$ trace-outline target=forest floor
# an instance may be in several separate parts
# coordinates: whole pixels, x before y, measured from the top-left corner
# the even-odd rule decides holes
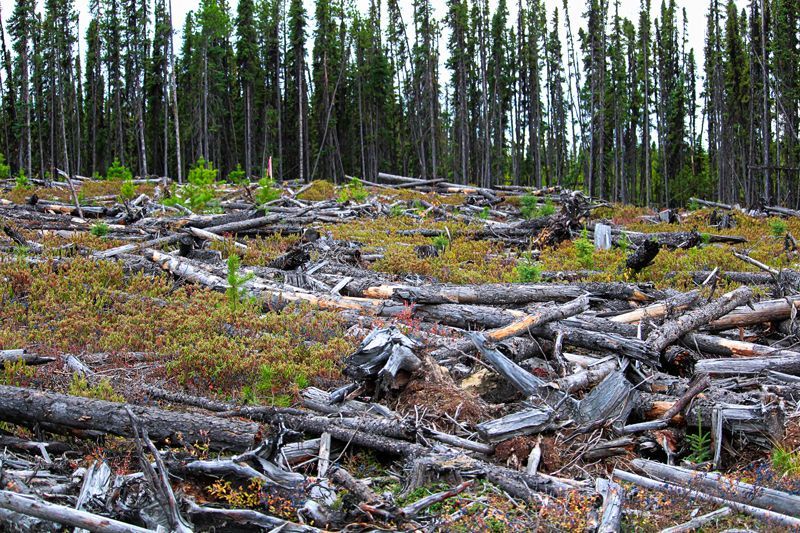
[[[148,386],[238,407],[303,408],[308,388],[333,391],[355,381],[346,361],[371,331],[391,326],[420,344],[419,359],[462,339],[466,330],[498,328],[479,319],[449,322],[407,299],[396,299],[400,310],[391,314],[347,307],[363,301],[372,306],[376,293],[350,287],[363,276],[367,287],[400,285],[414,287],[553,284],[571,287],[614,282],[656,295],[651,299],[590,297],[601,319],[697,289],[705,301],[748,285],[754,302],[794,293],[800,256],[792,235],[800,236],[800,217],[753,216],[741,211],[694,207],[671,212],[672,223],[661,222],[657,211],[629,206],[595,204],[562,235],[545,243],[542,234],[556,235],[550,220],[563,209],[558,191],[530,192],[509,187],[486,196],[472,189],[367,187],[354,183],[339,187],[323,182],[285,186],[264,210],[252,211],[257,187],[210,186],[212,215],[188,214],[164,201],[162,183],[140,183],[132,193],[123,182],[84,180],[72,191],[64,183],[0,189],[0,221],[6,234],[0,241],[0,353],[23,349],[49,361],[42,365],[5,360],[0,384],[190,413],[197,409],[153,395]],[[328,524],[303,516],[307,524],[330,529],[359,529],[370,523],[385,530],[496,531],[523,530],[568,531],[597,529],[606,510],[592,480],[628,469],[638,456],[681,464],[697,472],[709,467],[713,446],[707,428],[690,423],[636,433],[611,455],[592,460],[585,453],[623,436],[607,424],[586,428],[567,422],[543,431],[522,432],[491,444],[489,463],[525,472],[534,453],[540,456],[537,474],[572,483],[571,491],[537,493],[526,501],[482,475],[459,493],[438,499],[410,518],[370,511],[366,503],[353,503],[351,486],[327,503]],[[381,394],[363,386],[347,398],[378,403],[409,419],[426,420],[443,431],[483,442],[475,428],[525,406],[523,396],[478,353],[442,365],[457,393],[436,382],[426,389],[413,372]],[[800,428],[795,403],[800,387],[792,381],[770,390],[783,411],[780,435],[738,439],[727,435],[718,469],[730,479],[800,497]],[[226,476],[174,477],[172,487],[179,496],[203,505],[256,510],[299,528],[298,508],[306,506],[320,468],[316,455],[291,467],[307,480],[301,492],[275,490],[263,482]],[[454,487],[453,479],[441,476],[409,484],[408,459],[340,441],[329,461],[368,486],[395,510]],[[5,415],[0,401],[0,437],[66,444],[65,469],[79,469],[103,460],[117,477],[139,471],[133,439],[21,422]],[[659,531],[724,506],[620,481],[625,494],[620,527],[628,531]],[[221,233],[220,239],[196,238],[147,246],[201,270],[200,277],[153,259],[143,247],[102,259],[98,254],[198,227],[227,223],[226,215],[248,212],[249,219],[274,215],[279,219],[266,226]],[[13,458],[35,468],[29,475],[0,472],[4,488],[75,506],[80,483],[57,497],[47,479],[36,480],[42,457],[18,450]],[[775,320],[736,328],[724,338],[768,346],[778,342],[791,349],[795,342],[793,323],[787,331]],[[547,354],[561,345],[542,335],[516,337],[539,348],[541,355],[514,356],[516,362],[539,360],[532,374],[549,382],[581,370],[573,362],[561,372]],[[694,242],[662,247],[650,264],[635,272],[625,264],[641,244],[636,234],[691,235]],[[793,528],[736,511],[702,527],[704,531]],[[652,369],[630,362],[647,382],[671,377],[691,386],[692,366]],[[598,223],[631,234],[614,233],[610,250],[596,250],[591,242]],[[219,455],[199,442],[179,451],[175,442],[166,453],[207,460]],[[310,286],[294,301],[286,290],[297,272],[309,272]],[[765,267],[782,272],[779,279],[750,284],[725,272],[768,276]],[[575,356],[606,357],[607,351],[577,347],[567,339]],[[530,307],[501,303],[494,306],[498,313],[532,312]],[[249,273],[276,285],[254,293]],[[710,226],[725,212],[732,216],[730,227]],[[713,289],[701,283],[713,269],[720,269]],[[739,399],[752,394],[752,384],[732,389]],[[204,282],[202,274],[226,280],[228,287]],[[762,267],[741,260],[733,251],[763,263]],[[126,519],[151,528],[140,514]],[[73,209],[75,200],[86,210],[83,219]],[[92,512],[110,514],[109,507],[97,504]],[[717,242],[717,237],[741,238],[739,242]],[[332,302],[314,300],[326,291]],[[295,262],[298,249],[308,254]],[[228,259],[241,256],[241,266]]]

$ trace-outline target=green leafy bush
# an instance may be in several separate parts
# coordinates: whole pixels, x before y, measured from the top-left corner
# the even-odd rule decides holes
[[[102,237],[108,234],[109,230],[109,225],[103,222],[98,222],[100,223],[93,224],[90,229],[90,233],[95,236]]]
[[[132,174],[130,170],[125,166],[121,164],[119,160],[115,158],[111,166],[107,170],[106,176],[106,180],[123,181],[132,180]]]
[[[588,237],[588,231],[585,227],[580,237],[574,241],[574,245],[578,261],[581,266],[586,269],[591,269],[594,265],[594,244]]]
[[[627,234],[623,232],[617,241],[617,245],[625,254],[629,250],[632,243],[631,242]]]
[[[400,203],[393,205],[390,209],[389,216],[394,218],[399,217],[404,215],[406,210],[405,206]]]
[[[543,268],[541,264],[533,259],[530,253],[525,253],[520,259],[515,268],[515,277],[517,282],[524,283],[538,283],[541,279]]]
[[[260,187],[256,192],[255,197],[257,205],[263,205],[278,199],[281,197],[281,193],[280,189],[276,188],[273,180],[267,176],[265,176],[260,179],[258,183]]]
[[[247,292],[244,285],[255,276],[251,272],[243,276],[239,275],[238,271],[241,263],[240,257],[236,254],[232,254],[228,257],[227,264],[227,281],[229,286],[226,292],[230,309],[232,312],[236,312],[238,306],[246,296]]]
[[[701,207],[699,203],[698,203],[696,199],[692,198],[689,203],[688,207],[690,211],[696,211],[700,209],[701,209]]]
[[[10,177],[10,165],[6,164],[5,156],[0,152],[0,179],[6,179]]]
[[[340,203],[344,203],[351,200],[358,202],[362,202],[366,200],[369,193],[358,178],[354,177],[350,179],[349,183],[340,190],[337,200]]]
[[[489,219],[490,213],[490,208],[486,205],[477,215],[479,219],[485,220]]]
[[[521,202],[521,212],[523,217],[527,219],[533,219],[553,215],[555,212],[555,207],[550,197],[546,198],[544,202],[540,203],[539,198],[533,195],[527,194],[522,197]]]
[[[246,172],[242,169],[241,165],[237,163],[236,169],[233,170],[229,173],[227,178],[230,183],[237,184],[241,184],[247,181]]]

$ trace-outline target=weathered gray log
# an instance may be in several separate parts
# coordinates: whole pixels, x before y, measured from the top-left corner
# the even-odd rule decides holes
[[[697,333],[690,333],[681,338],[681,344],[685,347],[703,352],[725,356],[739,358],[762,357],[782,356],[791,357],[800,357],[800,352],[788,349],[783,349],[745,341],[741,341],[712,335]]]
[[[192,522],[198,526],[216,528],[220,530],[239,532],[246,532],[258,530],[287,532],[288,533],[320,533],[324,531],[315,527],[291,522],[252,510],[215,508],[197,505],[193,501],[188,501],[186,512],[192,518]]]
[[[613,331],[614,326],[627,326],[622,324],[615,324],[605,320],[601,321],[609,325],[604,332],[588,330],[583,327],[583,318],[568,319],[530,329],[532,335],[554,341],[559,332],[563,332],[563,340],[564,344],[586,349],[627,356],[655,367],[660,365],[659,358],[651,351],[647,347],[644,341],[628,337]]]
[[[697,490],[693,490],[674,484],[662,482],[617,469],[613,473],[614,477],[649,489],[663,492],[669,494],[673,497],[680,496],[690,499],[708,502],[729,507],[738,512],[752,516],[771,524],[781,525],[792,528],[800,528],[800,519],[757,507],[740,503],[708,494]]]
[[[800,518],[800,496],[777,490],[745,483],[726,477],[714,472],[696,471],[638,458],[632,461],[633,466],[654,478],[698,490],[711,495],[791,516]]]
[[[183,465],[171,465],[175,473],[191,473],[196,475],[200,474],[215,477],[233,477],[242,480],[258,479],[266,485],[276,485],[288,488],[297,488],[306,479],[301,474],[281,471],[278,476],[272,476],[266,475],[243,462],[230,459],[217,459],[215,460],[196,460]]]
[[[383,285],[365,288],[362,295],[366,297],[386,299],[392,298],[417,303],[433,304],[452,303],[476,305],[519,305],[535,302],[569,301],[586,294],[601,298],[627,300],[639,302],[649,302],[658,296],[659,292],[641,285],[626,283],[601,283],[579,283],[566,285],[556,284],[495,284],[473,285],[426,285],[417,287],[404,285]]]
[[[623,508],[624,497],[625,493],[623,488],[618,484],[610,480],[603,478],[597,478],[595,485],[596,491],[603,497],[603,505],[601,511],[601,518],[600,523],[597,528],[597,533],[617,533],[620,531]]]
[[[318,435],[328,432],[335,439],[342,442],[375,450],[382,453],[406,457],[423,455],[429,451],[427,447],[400,439],[410,438],[412,434],[407,426],[391,420],[376,418],[351,419],[345,418],[339,419],[305,415],[277,414],[273,408],[254,408],[239,410],[228,414],[232,416],[244,416],[272,423],[280,423],[292,430]]]
[[[529,435],[546,431],[554,427],[553,422],[554,413],[548,409],[529,408],[508,415],[501,418],[484,422],[476,425],[481,437],[490,442],[496,442],[521,435]]]
[[[638,399],[632,385],[619,370],[609,375],[578,403],[575,419],[579,424],[592,425],[609,420],[617,421],[624,423],[632,409]]]
[[[618,368],[618,362],[616,358],[610,358],[607,360],[599,363],[593,366],[578,371],[565,377],[547,384],[568,393],[572,393],[586,389],[600,382],[607,376]]]
[[[674,526],[668,528],[662,529],[660,533],[689,533],[701,528],[709,523],[714,522],[731,514],[732,512],[731,507],[723,507],[721,508],[706,514],[698,516],[684,523]]]
[[[56,359],[52,357],[45,357],[34,353],[30,353],[23,349],[17,349],[13,350],[0,350],[0,365],[12,364],[20,361],[26,365],[43,365],[55,361]]]
[[[712,387],[706,395],[695,397],[684,417],[685,423],[691,426],[701,425],[706,428],[711,428],[716,420],[721,420],[724,428],[734,434],[746,434],[751,443],[764,447],[771,448],[774,441],[783,435],[785,414],[780,406],[775,404],[753,405],[753,398],[743,394],[715,391]],[[640,420],[658,420],[661,425],[662,418],[675,404],[674,398],[647,393],[640,393],[639,403],[634,406],[634,415]]]
[[[712,302],[695,310],[688,312],[676,319],[666,322],[648,336],[646,343],[648,349],[655,354],[660,354],[671,344],[687,333],[728,313],[752,298],[752,290],[747,287],[741,287],[724,295]]]
[[[757,374],[768,370],[781,372],[785,374],[800,375],[800,353],[792,352],[787,354],[759,357],[747,357],[732,359],[704,359],[697,362],[695,366],[695,371],[718,375],[743,374]]]
[[[0,420],[32,427],[42,423],[53,429],[70,430],[89,430],[129,437],[133,435],[130,420],[126,411],[127,404],[64,395],[46,391],[5,386],[0,386]],[[182,413],[131,405],[131,409],[139,419],[151,438],[161,442],[169,440],[173,445],[180,444],[206,443],[213,449],[224,449],[243,451],[251,447],[260,433],[260,424],[191,413]]]
[[[735,206],[728,204],[721,203],[712,201],[709,201],[693,197],[689,199],[689,203],[695,203],[704,206],[709,207],[713,207],[726,210],[732,210]]]
[[[85,529],[93,532],[106,533],[151,533],[154,531],[87,512],[70,508],[66,506],[51,503],[29,496],[3,490],[0,493],[0,508],[57,523]]]
[[[491,364],[493,368],[512,384],[517,390],[528,396],[536,395],[545,382],[539,378],[531,374],[509,359],[497,350],[489,348],[485,345],[485,337],[479,333],[468,333],[469,337],[486,360]]]

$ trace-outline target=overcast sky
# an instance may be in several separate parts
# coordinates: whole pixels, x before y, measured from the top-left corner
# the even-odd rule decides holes
[[[705,17],[709,4],[709,0],[677,0],[678,9],[685,9],[687,14],[690,44],[695,49],[698,62],[701,65],[706,23]],[[188,12],[197,8],[200,0],[172,0],[176,27],[181,27]],[[640,0],[620,0],[620,15],[629,18],[634,21],[638,20]],[[577,26],[583,24],[581,13],[585,8],[585,1],[573,1],[568,1],[573,30],[577,31]],[[88,9],[88,0],[76,0],[76,5],[80,13],[81,27],[82,36],[89,18]],[[14,6],[15,0],[0,0],[4,23],[10,15]],[[446,0],[432,0],[438,18],[442,18],[446,12]],[[562,0],[545,0],[549,14],[557,5],[561,10]],[[514,20],[516,10],[517,0],[507,0],[511,14],[510,20]],[[652,0],[652,13],[654,17],[658,14],[661,4],[660,0]],[[305,0],[309,14],[313,14],[314,0]],[[412,0],[399,0],[400,4],[409,6],[407,13],[411,13]],[[368,5],[367,0],[356,0],[357,5],[362,6]],[[235,14],[237,0],[230,0],[232,8]],[[493,10],[498,0],[488,0]],[[745,0],[736,0],[740,7],[745,6]],[[447,42],[443,38],[442,47]],[[83,53],[83,42],[80,47]],[[39,0],[40,7],[43,0]],[[314,29],[312,23],[310,30]],[[563,13],[561,17],[563,24]]]

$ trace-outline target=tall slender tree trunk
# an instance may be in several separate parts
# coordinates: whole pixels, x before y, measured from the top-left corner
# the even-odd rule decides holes
[[[173,119],[175,131],[176,149],[176,163],[178,183],[183,183],[182,172],[182,157],[179,112],[176,83],[175,66],[174,40],[172,0],[169,1],[170,21],[169,27],[170,29],[169,53],[170,89],[172,99]]]

